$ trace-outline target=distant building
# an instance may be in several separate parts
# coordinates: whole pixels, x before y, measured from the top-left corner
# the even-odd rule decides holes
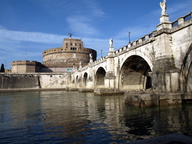
[[[11,72],[14,73],[31,73],[38,72],[41,70],[42,64],[40,62],[34,61],[24,60],[22,61],[13,61],[11,64]]]
[[[72,39],[71,37],[63,40],[63,44],[62,47],[54,48],[45,50],[42,54],[43,56],[43,63],[41,64],[40,62],[34,61],[26,61],[28,60],[20,61],[13,61],[11,64],[11,69],[12,73],[25,73],[44,72],[66,72],[73,71],[73,69],[76,69],[80,67],[78,66],[83,66],[87,65],[90,61],[95,61],[97,56],[97,52],[95,50],[88,48],[84,48],[83,42],[79,39]]]
[[[56,72],[71,71],[75,68],[78,68],[81,62],[82,67],[88,64],[90,60],[90,58],[89,54],[92,54],[92,58],[94,62],[96,59],[97,53],[95,50],[88,48],[84,48],[83,42],[79,39],[74,39],[70,38],[68,39],[64,39],[62,47],[45,50],[43,53],[43,63],[45,67],[45,68],[42,69],[42,71],[52,71]]]

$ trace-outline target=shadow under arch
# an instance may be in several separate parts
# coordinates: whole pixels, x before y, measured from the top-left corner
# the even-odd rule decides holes
[[[136,90],[145,90],[151,88],[152,88],[152,80],[149,74],[150,71],[151,73],[151,69],[148,63],[141,57],[137,55],[133,55],[129,57],[128,57],[123,64],[120,71],[119,76],[119,85],[121,90],[135,91]]]
[[[88,78],[88,73],[86,71],[83,76],[83,83],[86,87]]]
[[[185,56],[183,60],[183,63],[181,67],[180,75],[180,79],[181,87],[182,91],[190,93],[192,93],[192,42],[189,47],[188,51]]]
[[[77,75],[75,79],[75,82],[78,83],[79,81],[79,76]]]
[[[96,82],[95,85],[96,83],[96,87],[99,86],[104,86],[105,79],[106,73],[105,69],[103,67],[99,67],[97,71],[96,72],[95,78]]]

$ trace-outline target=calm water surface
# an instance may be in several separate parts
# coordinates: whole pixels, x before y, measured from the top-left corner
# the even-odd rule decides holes
[[[144,108],[130,107],[125,105],[123,95],[115,96],[94,96],[93,93],[82,93],[58,91],[47,91],[45,92],[28,92],[6,93],[0,93],[0,143],[22,144],[25,143],[30,144],[65,143],[111,143],[125,143],[148,138],[158,136],[174,133],[181,133],[192,137],[192,105],[150,108]]]

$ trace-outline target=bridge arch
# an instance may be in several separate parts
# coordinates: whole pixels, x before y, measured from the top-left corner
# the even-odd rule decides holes
[[[79,78],[78,74],[75,78],[75,82],[78,83],[79,82]]]
[[[105,82],[105,79],[106,71],[103,67],[99,67],[96,72],[95,77],[96,82],[95,80],[96,86],[101,86],[99,87],[104,86]]]
[[[183,63],[181,69],[181,83],[183,83],[183,89],[186,93],[187,92],[191,93],[192,91],[192,42],[189,47],[188,53],[187,51],[185,58],[184,56]]]
[[[152,80],[150,76],[149,77],[149,72],[151,72],[152,71],[148,63],[145,59],[140,56],[136,55],[132,55],[126,59],[122,65],[119,76],[119,83],[120,89],[125,90],[144,90],[148,89],[152,87]]]
[[[152,71],[153,71],[153,67],[152,58],[153,60],[152,55],[141,52],[137,50],[133,51],[132,51],[127,54],[126,52],[126,55],[123,55],[124,59],[125,60],[121,62],[121,67],[120,65],[121,69],[123,65],[128,58],[132,56],[138,56],[144,59],[148,64],[151,70]]]
[[[86,71],[83,76],[83,83],[85,87],[87,84],[88,77],[88,73]]]

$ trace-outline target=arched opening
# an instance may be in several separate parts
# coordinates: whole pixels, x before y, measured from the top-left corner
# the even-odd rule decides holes
[[[152,80],[150,76],[149,77],[149,72],[151,72],[151,70],[148,64],[142,57],[134,55],[134,56],[129,57],[124,63],[122,66],[120,74],[120,89],[127,90],[145,90],[151,88],[152,88]]]
[[[104,68],[101,67],[97,70],[96,75],[96,86],[100,86],[105,84],[104,83],[106,72],[104,69]]]
[[[146,87],[146,89],[152,88],[152,80],[150,76],[147,76]]]
[[[78,76],[76,76],[76,83],[80,82],[78,80]]]
[[[87,80],[88,76],[87,72],[85,72],[83,78],[83,82],[86,87],[87,84]]]
[[[183,83],[183,88],[184,92],[186,92],[191,93],[192,91],[192,44],[191,44],[187,53],[186,54],[185,58],[184,58],[182,67],[181,68],[181,73],[182,79],[181,83]]]
[[[192,93],[192,60],[191,58],[191,63],[189,69],[187,79],[187,92]]]

